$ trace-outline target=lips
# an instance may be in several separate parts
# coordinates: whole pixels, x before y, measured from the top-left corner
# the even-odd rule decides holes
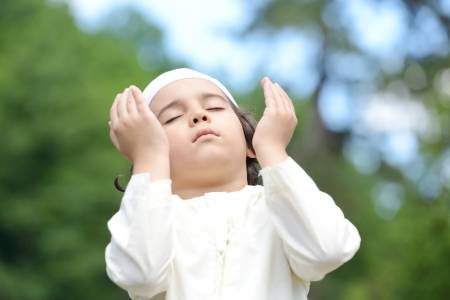
[[[219,136],[217,132],[216,132],[210,128],[205,128],[200,130],[196,133],[196,134],[193,140],[193,142],[196,142],[198,138],[204,135],[209,134],[213,134],[217,136]]]

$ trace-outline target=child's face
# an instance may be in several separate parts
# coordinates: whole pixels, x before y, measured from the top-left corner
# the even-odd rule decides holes
[[[246,160],[247,154],[251,155],[247,148],[243,129],[237,116],[231,107],[232,103],[228,100],[222,91],[212,83],[203,79],[192,78],[179,80],[171,83],[159,90],[153,99],[150,106],[165,130],[170,144],[170,160],[171,180],[180,187],[187,186],[201,182],[205,184],[220,180],[229,180],[234,176],[242,176],[243,171],[246,176]],[[211,135],[206,135],[194,141],[195,137],[199,130],[209,128],[216,132],[219,136]],[[207,98],[201,95],[207,94]]]

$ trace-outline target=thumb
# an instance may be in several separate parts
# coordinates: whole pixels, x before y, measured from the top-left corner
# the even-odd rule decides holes
[[[112,129],[111,130],[111,127],[109,132],[111,141],[116,148],[120,151],[120,145],[118,141],[117,137]],[[111,124],[111,121],[107,122],[110,124]]]

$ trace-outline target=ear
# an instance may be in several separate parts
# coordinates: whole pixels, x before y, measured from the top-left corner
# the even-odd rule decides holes
[[[247,148],[247,152],[246,153],[248,157],[252,158],[256,158],[256,155],[255,154],[251,149]]]

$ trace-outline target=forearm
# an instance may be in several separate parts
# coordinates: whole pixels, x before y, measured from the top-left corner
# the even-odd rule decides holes
[[[335,204],[331,196],[319,190],[315,183],[295,161],[290,158],[281,163],[261,170],[266,197],[266,202],[272,216],[277,231],[284,243],[286,252],[292,267],[298,275],[307,280],[319,280],[328,272],[334,269],[353,256],[359,247],[360,239],[359,233],[352,223],[346,219],[339,207]]]
[[[127,187],[119,210],[107,223],[111,236],[111,240],[106,249],[105,256],[107,268],[107,273],[111,280],[121,287],[134,294],[143,295],[155,294],[167,287],[167,278],[174,254],[173,217],[173,203],[171,199],[171,183],[170,179],[152,182],[150,173],[143,173],[133,175]]]

